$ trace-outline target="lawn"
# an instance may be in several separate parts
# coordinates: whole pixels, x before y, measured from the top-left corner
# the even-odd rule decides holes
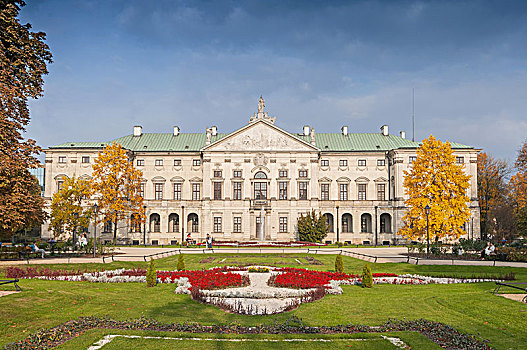
[[[514,349],[527,348],[527,305],[492,295],[493,283],[445,285],[377,285],[370,289],[364,289],[357,286],[343,286],[343,295],[329,295],[314,303],[301,305],[297,310],[273,316],[248,316],[226,313],[210,305],[202,305],[191,300],[188,295],[174,295],[175,285],[159,285],[153,289],[147,289],[145,285],[136,283],[106,284],[36,280],[24,280],[20,283],[24,292],[0,298],[0,306],[3,321],[0,325],[0,346],[20,339],[41,328],[48,328],[81,316],[107,316],[121,320],[146,316],[168,323],[199,322],[203,324],[229,324],[233,322],[243,325],[255,325],[260,323],[286,322],[293,316],[299,317],[305,324],[314,326],[348,324],[381,325],[390,318],[405,319],[423,318],[448,324],[463,332],[489,339],[492,347],[499,349]],[[186,269],[201,269],[219,265],[254,264],[300,267],[319,270],[334,270],[335,255],[277,254],[265,254],[229,254],[185,255]],[[401,263],[371,264],[373,272],[415,273],[429,275],[451,274],[466,276],[514,272],[519,280],[527,282],[527,269],[521,268],[437,265],[419,266]],[[145,262],[116,262],[109,264],[95,264],[47,265],[48,268],[113,269],[123,267],[147,267]],[[344,256],[345,272],[359,274],[365,262]],[[156,260],[157,269],[175,269],[177,256]],[[148,340],[120,339],[117,345],[139,347],[128,342]],[[307,257],[316,258],[323,265],[315,265]],[[1,286],[5,290],[12,290],[13,286]]]

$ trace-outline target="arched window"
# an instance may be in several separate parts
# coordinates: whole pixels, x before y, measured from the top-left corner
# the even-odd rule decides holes
[[[254,184],[254,199],[259,200],[263,200],[267,199],[267,181],[255,181]],[[264,172],[260,171],[255,174],[254,178],[257,179],[267,179],[267,175]]]
[[[130,218],[130,232],[135,233],[141,232],[141,219],[139,215],[137,214],[132,214]]]
[[[346,233],[353,232],[352,217],[352,215],[348,213],[347,213],[342,216],[342,230],[343,234],[345,231]]]
[[[392,232],[391,227],[391,218],[390,214],[385,213],[380,215],[380,233],[390,233]]]
[[[264,172],[260,171],[256,173],[254,177],[256,179],[267,179],[267,176]]]
[[[173,213],[169,215],[168,222],[168,232],[179,232],[179,215],[175,213]]]
[[[160,232],[160,216],[161,215],[154,213],[150,215],[150,231],[153,232]]]
[[[328,232],[334,232],[334,218],[332,214],[331,213],[327,213],[323,215],[326,217],[326,221],[328,228]]]
[[[361,215],[361,232],[364,233],[371,233],[372,231],[372,218],[370,214],[369,213],[365,213]]]
[[[198,233],[199,231],[199,219],[197,214],[193,213],[192,213],[188,215],[187,226],[187,231],[193,233]]]

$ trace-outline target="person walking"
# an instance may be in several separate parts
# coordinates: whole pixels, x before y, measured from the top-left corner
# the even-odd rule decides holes
[[[206,241],[207,247],[208,249],[212,249],[212,238],[210,234],[207,234]]]

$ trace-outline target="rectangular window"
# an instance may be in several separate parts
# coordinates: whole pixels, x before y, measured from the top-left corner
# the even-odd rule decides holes
[[[279,177],[282,178],[287,178],[288,176],[288,171],[286,170],[280,170],[279,173]]]
[[[464,157],[456,157],[456,163],[459,164],[464,164]]]
[[[359,167],[366,166],[366,159],[359,159],[358,161],[358,165]]]
[[[242,176],[242,171],[240,170],[234,170],[233,173],[233,177],[236,178],[241,178]]]
[[[377,166],[385,166],[385,159],[378,159],[377,162]]]
[[[193,183],[192,186],[192,200],[200,200],[200,184],[198,183]]]
[[[201,160],[199,159],[193,159],[193,166],[200,166],[201,164]]]
[[[240,182],[234,182],[233,185],[233,200],[241,200],[242,198],[242,183]]]
[[[88,163],[90,163],[90,157],[88,156],[82,156],[82,158],[81,162],[85,164]]]
[[[181,200],[182,188],[182,184],[180,183],[174,183],[174,200]]]
[[[222,178],[222,171],[215,170],[213,174],[214,178]]]
[[[288,232],[287,221],[287,217],[279,217],[279,232],[282,233],[286,233]]]
[[[299,177],[304,178],[306,178],[308,175],[307,170],[300,170],[299,173]]]
[[[415,161],[417,160],[417,156],[410,156],[409,159],[409,164],[411,164]]]
[[[341,201],[345,201],[348,200],[348,184],[341,184],[343,183],[339,184],[340,192],[339,190],[340,195],[339,198]]]
[[[136,164],[138,166],[144,166],[144,159],[137,159]]]
[[[145,184],[144,182],[140,184],[140,191],[139,195],[143,198],[145,198]]]
[[[59,156],[58,161],[58,163],[66,163],[66,156]]]
[[[164,184],[160,183],[155,183],[154,186],[155,200],[162,200],[163,198],[163,188]]]
[[[288,198],[288,183],[286,182],[279,182],[279,200],[287,200]]]
[[[112,223],[111,221],[107,221],[107,223],[106,221],[103,227],[103,232],[105,233],[112,232]]]
[[[163,159],[156,159],[155,162],[155,166],[163,166]]]
[[[377,200],[384,201],[385,199],[385,184],[377,184]]]
[[[306,182],[299,182],[299,194],[298,199],[301,200],[307,200],[308,196],[307,191],[308,183]]]
[[[348,165],[348,161],[346,159],[342,159],[340,160],[339,161],[339,167],[347,167]]]
[[[220,217],[214,217],[213,220],[213,232],[216,233],[221,233],[222,231],[222,218]]]
[[[330,184],[324,183],[325,184],[321,184],[321,200],[327,201],[328,199],[329,201],[329,192]]]
[[[329,160],[327,159],[322,159],[321,162],[321,166],[324,167],[328,167],[329,165]]]
[[[182,164],[181,159],[174,159],[174,166],[181,166]]]
[[[233,220],[233,232],[236,233],[241,233],[242,231],[242,218],[240,217],[234,217]]]
[[[267,199],[267,183],[265,182],[255,182],[254,185],[254,199],[258,200],[262,200]]]
[[[214,182],[214,191],[213,196],[214,200],[221,200],[222,198],[222,183],[220,182]]]
[[[366,200],[366,184],[358,184],[358,200]]]

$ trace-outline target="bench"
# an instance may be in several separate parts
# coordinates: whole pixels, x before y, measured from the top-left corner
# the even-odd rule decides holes
[[[492,293],[493,294],[497,294],[502,286],[504,286],[524,291],[526,294],[527,292],[527,287],[519,287],[516,285],[522,285],[527,286],[527,283],[523,282],[508,282],[510,283],[495,282],[497,286]],[[527,303],[527,294],[522,298],[521,302],[523,302]]]
[[[0,280],[0,285],[9,284],[9,283],[13,283],[16,289],[16,291],[22,291],[22,290],[17,283],[18,281],[19,283],[19,279],[16,279],[12,280]]]

